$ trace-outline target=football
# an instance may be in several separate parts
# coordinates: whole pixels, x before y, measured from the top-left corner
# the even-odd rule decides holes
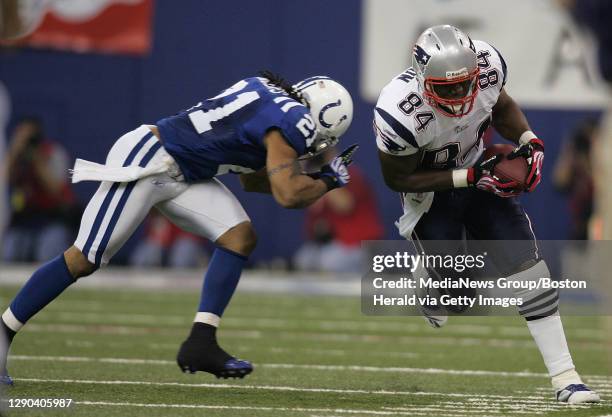
[[[494,166],[493,174],[504,180],[513,180],[519,183],[519,187],[522,191],[527,188],[526,180],[529,168],[527,162],[524,157],[520,157],[510,160],[505,157],[515,149],[514,145],[506,144],[495,144],[486,148],[484,154],[484,159],[486,160],[493,157],[498,154],[503,154],[504,158]]]

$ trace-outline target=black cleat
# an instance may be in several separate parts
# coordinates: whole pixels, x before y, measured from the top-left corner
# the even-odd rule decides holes
[[[177,362],[180,369],[185,373],[195,374],[197,372],[207,372],[212,374],[219,378],[243,378],[254,370],[250,362],[234,358],[222,349],[218,344],[216,338],[216,327],[202,323],[194,323],[191,333],[187,340],[182,344],[177,357]]]

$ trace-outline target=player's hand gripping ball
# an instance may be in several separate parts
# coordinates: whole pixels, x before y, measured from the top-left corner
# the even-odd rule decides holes
[[[528,172],[525,179],[525,191],[532,192],[541,181],[542,175],[542,169],[544,157],[544,143],[539,139],[535,138],[513,150],[506,158],[510,161],[524,159],[528,165]]]
[[[472,185],[481,190],[490,192],[502,197],[507,198],[516,196],[528,189],[527,179],[529,171],[529,164],[525,158],[516,158],[510,159],[509,155],[513,153],[515,149],[512,145],[506,144],[497,144],[491,146],[485,150],[483,162],[469,169],[468,174],[468,182]]]

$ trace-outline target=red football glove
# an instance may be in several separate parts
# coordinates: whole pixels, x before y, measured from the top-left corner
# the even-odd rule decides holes
[[[540,182],[542,177],[542,169],[544,157],[544,143],[540,139],[534,138],[517,148],[506,157],[510,160],[519,157],[524,157],[528,164],[529,170],[526,180],[527,187],[525,191],[532,192]]]
[[[507,198],[514,197],[520,194],[521,191],[517,189],[518,182],[511,180],[505,180],[498,177],[493,174],[495,165],[503,158],[503,154],[499,154],[494,157],[482,162],[476,166],[468,168],[468,184],[484,191],[490,192],[500,197]]]

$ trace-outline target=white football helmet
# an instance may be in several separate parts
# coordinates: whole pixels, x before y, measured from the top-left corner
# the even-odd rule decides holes
[[[294,85],[293,89],[301,98],[304,103],[310,110],[311,115],[316,127],[316,132],[312,139],[307,141],[307,156],[313,156],[337,144],[340,136],[345,133],[352,121],[353,113],[353,103],[350,94],[341,84],[326,76],[314,76],[306,79]]]

